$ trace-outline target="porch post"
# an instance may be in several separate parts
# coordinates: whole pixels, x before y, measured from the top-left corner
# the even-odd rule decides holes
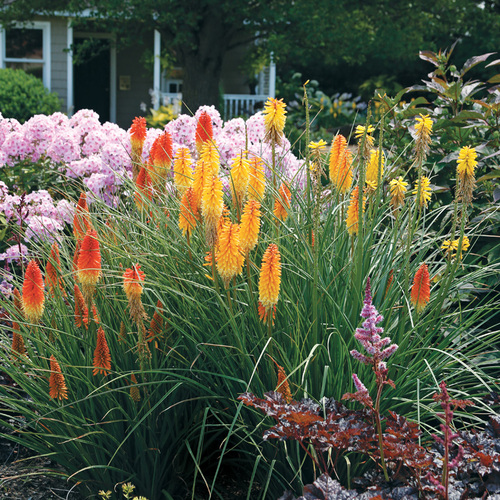
[[[73,37],[73,28],[71,25],[71,19],[68,19],[67,24],[67,79],[67,99],[66,108],[68,117],[72,116],[74,109],[74,99],[73,76],[73,55],[72,51]]]
[[[269,97],[275,98],[276,86],[276,65],[274,61],[273,53],[271,53],[270,63],[269,70]]]
[[[161,35],[159,31],[155,30],[154,33],[154,69],[153,92],[153,107],[156,111],[160,106],[160,90],[161,68],[160,60],[161,54]]]

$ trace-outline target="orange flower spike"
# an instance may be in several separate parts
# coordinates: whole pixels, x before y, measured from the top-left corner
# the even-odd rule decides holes
[[[78,328],[82,328],[82,323],[88,329],[88,309],[85,303],[83,295],[80,289],[76,283],[74,286],[75,314],[75,324]]]
[[[130,138],[132,149],[133,154],[140,158],[141,157],[144,143],[147,133],[147,125],[145,117],[135,117],[132,123],[130,130]]]
[[[193,185],[193,171],[192,164],[193,162],[188,147],[181,147],[177,149],[174,159],[173,167],[174,173],[174,182],[178,191],[182,194]]]
[[[206,236],[206,242],[209,247],[213,247],[217,240],[217,228],[218,222],[222,215],[224,205],[223,200],[222,182],[220,180],[216,175],[210,175],[204,186],[201,205],[201,211],[205,222]]]
[[[50,367],[51,373],[49,379],[49,394],[51,398],[60,400],[64,399],[68,399],[67,392],[68,392],[64,377],[61,370],[60,366],[53,354],[50,358]]]
[[[201,152],[201,149],[204,143],[213,139],[213,129],[212,120],[209,114],[203,111],[200,116],[197,123],[195,137],[195,141],[198,152]]]
[[[276,244],[270,244],[264,253],[261,268],[259,282],[259,300],[266,311],[269,313],[271,310],[278,302],[281,279],[281,270],[280,253]]]
[[[358,230],[359,222],[359,188],[357,185],[351,193],[350,203],[348,207],[346,222],[348,232],[351,235],[357,234]],[[365,203],[367,197],[363,196],[363,203],[362,210],[364,214],[365,208]]]
[[[261,206],[259,202],[250,199],[245,205],[241,219],[240,230],[240,243],[243,254],[246,254],[253,250],[257,244],[260,229],[261,215],[260,208]]]
[[[287,209],[290,209],[291,192],[290,191],[286,184],[282,183],[279,190],[279,196],[276,198],[273,212],[275,216],[279,219],[283,221],[288,217]]]
[[[347,148],[347,140],[343,135],[339,134],[333,140],[330,152],[329,163],[329,174],[330,180],[336,187],[339,176],[339,170],[341,161]]]
[[[11,349],[13,357],[26,356],[26,349],[23,336],[19,333],[20,331],[20,327],[18,323],[12,321],[12,344]]]
[[[276,363],[278,370],[278,380],[276,388],[276,392],[282,394],[286,402],[289,403],[292,401],[292,396],[289,384],[287,378],[286,373],[283,367]]]
[[[169,132],[165,131],[163,134],[156,138],[151,148],[150,157],[152,165],[152,176],[154,183],[155,189],[161,192],[164,192],[165,184],[170,166],[172,161],[173,153],[173,147],[172,138]]]
[[[265,184],[265,180],[264,165],[262,159],[258,157],[253,157],[249,162],[249,177],[248,196],[250,200],[261,201],[264,197],[266,182]]]
[[[218,246],[216,254],[216,261],[217,269],[225,284],[226,287],[232,278],[241,273],[244,262],[244,257],[241,251],[239,233],[239,226],[228,221],[223,227],[219,234]]]
[[[190,236],[192,232],[196,227],[198,218],[198,212],[195,204],[194,197],[194,193],[192,188],[188,188],[184,193],[182,197],[180,206],[179,223],[179,227],[183,232],[183,236]]]
[[[20,293],[18,289],[16,287],[13,292],[14,300],[14,304],[17,315],[17,318],[24,318],[24,312],[22,298]]]
[[[430,299],[430,277],[427,265],[424,263],[422,263],[415,275],[413,285],[411,291],[411,299],[412,305],[417,309],[417,313],[421,313],[429,301]]]
[[[130,316],[137,324],[147,317],[142,304],[141,297],[143,290],[142,284],[144,283],[145,273],[140,270],[141,265],[135,264],[129,269],[127,269],[123,275],[124,282],[123,286],[127,297],[130,310]]]
[[[44,281],[39,267],[34,260],[31,260],[26,269],[22,292],[22,300],[24,313],[27,320],[33,323],[39,322],[43,314],[44,308]]]
[[[230,182],[232,191],[236,199],[241,203],[246,196],[250,178],[250,164],[246,157],[247,152],[244,151],[238,155],[232,160],[232,164],[230,172]]]
[[[73,222],[73,234],[77,240],[81,240],[92,226],[90,219],[89,211],[86,199],[86,192],[81,192],[79,200],[75,208],[75,212]]]
[[[145,273],[140,270],[141,265],[134,264],[132,268],[128,268],[123,275],[124,282],[123,287],[129,301],[131,298],[140,297],[143,291],[142,283],[144,282],[145,277]]]
[[[338,174],[336,182],[337,189],[344,195],[350,188],[352,184],[353,179],[352,168],[352,154],[350,150],[346,149],[344,153],[340,162]]]
[[[135,203],[139,211],[142,212],[144,209],[144,198],[147,198],[150,202],[152,199],[152,181],[149,173],[147,168],[142,167],[136,179]]]
[[[77,273],[78,267],[78,260],[82,242],[84,240],[77,240],[73,257],[72,266],[73,273]]]
[[[97,332],[97,342],[96,347],[94,352],[93,367],[93,375],[95,376],[100,373],[106,377],[111,369],[111,357],[108,345],[105,336],[105,331],[100,326]]]
[[[258,312],[260,320],[265,323],[267,322],[268,314],[268,312],[264,307],[260,301],[258,303]],[[276,310],[276,306],[277,305],[273,306],[272,321],[272,325],[274,325],[274,322]]]
[[[163,329],[163,324],[164,322],[162,312],[163,314],[163,305],[159,299],[158,301],[156,310],[153,315],[150,325],[148,335],[148,341],[151,341],[160,337],[162,333]]]
[[[90,230],[83,240],[79,253],[77,267],[77,273],[78,281],[84,288],[83,292],[85,296],[85,287],[94,288],[100,279],[101,273],[101,258],[99,242],[98,242],[96,230]]]

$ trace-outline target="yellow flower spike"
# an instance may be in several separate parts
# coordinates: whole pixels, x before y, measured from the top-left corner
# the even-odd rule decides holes
[[[427,206],[431,198],[432,190],[430,186],[430,180],[426,176],[422,176],[421,181],[420,195],[419,199],[416,199],[416,203],[422,208]],[[415,183],[415,187],[412,193],[415,197],[419,196],[419,180],[417,179]]]
[[[432,120],[428,115],[424,115],[420,114],[419,116],[415,118],[416,123],[415,125],[415,129],[419,137],[423,137],[425,136],[429,137],[432,133],[432,128],[433,124]]]
[[[262,159],[258,157],[252,157],[249,162],[249,175],[248,196],[249,200],[262,201],[265,191],[266,182],[264,170],[264,164]]]
[[[173,166],[174,174],[174,182],[177,189],[181,195],[189,188],[193,185],[193,170],[192,165],[193,161],[188,148],[186,147],[179,147],[175,153]]]
[[[213,175],[218,175],[220,166],[220,156],[215,143],[213,140],[204,143],[202,147],[200,157],[204,162],[206,166],[210,170]]]
[[[211,167],[207,166],[203,160],[203,158],[197,161],[194,173],[193,184],[192,186],[193,190],[194,202],[197,210],[201,208],[201,203],[203,194],[203,190],[207,179],[211,171]]]
[[[359,225],[359,186],[356,186],[351,194],[350,203],[348,208],[346,221],[347,229],[350,235],[357,234]],[[364,214],[365,208],[365,203],[367,197],[363,196],[363,203],[362,210]]]
[[[266,141],[276,143],[277,145],[281,145],[286,118],[286,105],[281,98],[280,100],[269,97],[265,104],[264,111],[265,135]]]
[[[239,225],[230,222],[226,222],[219,234],[218,242],[218,246],[216,254],[216,261],[217,269],[224,282],[227,288],[231,279],[241,273],[244,262],[244,257],[241,250],[239,232]]]
[[[184,193],[181,200],[179,219],[179,227],[183,232],[183,236],[190,236],[192,232],[196,227],[198,218],[198,212],[195,203],[193,189],[189,187]]]
[[[379,175],[379,162],[380,164],[380,177],[382,180],[384,169],[384,163],[385,159],[383,153],[381,163],[380,160],[380,150],[370,150],[370,159],[367,166],[366,175],[366,182],[372,189],[376,189],[378,181]]]
[[[355,131],[355,137],[359,144],[360,144],[362,140],[366,129],[365,146],[366,151],[373,148],[374,143],[374,139],[372,135],[375,130],[375,128],[372,124],[367,127],[361,125],[357,125]]]
[[[216,175],[211,175],[207,180],[204,186],[201,205],[201,212],[205,223],[207,245],[212,248],[215,244],[217,239],[217,224],[222,215],[224,205],[223,200],[222,182],[220,180]]]
[[[245,205],[241,219],[240,230],[240,243],[242,251],[245,255],[254,249],[257,244],[260,228],[260,218],[261,214],[260,209],[261,206],[259,202],[250,199]]]
[[[392,207],[393,205],[394,210],[398,209],[404,202],[405,196],[407,189],[408,183],[403,180],[403,177],[400,176],[398,179],[392,179],[389,184],[390,185],[391,203]]]
[[[236,156],[232,161],[230,172],[231,179],[230,182],[232,191],[236,199],[241,203],[245,199],[250,179],[250,164],[246,157],[247,154],[246,150]]]
[[[326,141],[325,141],[321,139],[320,141],[316,142],[311,141],[308,146],[311,151],[323,151],[325,150],[327,145]]]
[[[457,199],[463,201],[463,203],[467,204],[471,203],[473,196],[473,191],[476,185],[475,174],[475,169],[478,163],[476,159],[477,157],[476,149],[466,146],[461,148],[457,161],[457,174],[458,180]]]
[[[281,280],[281,259],[277,244],[270,244],[263,256],[259,281],[259,301],[267,313],[272,313],[274,306],[278,303]]]

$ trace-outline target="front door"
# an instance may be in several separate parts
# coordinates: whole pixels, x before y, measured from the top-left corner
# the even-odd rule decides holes
[[[82,109],[91,109],[98,113],[102,124],[110,119],[110,42],[108,39],[94,38],[74,38],[74,100],[75,112]]]

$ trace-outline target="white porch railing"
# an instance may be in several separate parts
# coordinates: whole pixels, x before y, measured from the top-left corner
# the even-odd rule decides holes
[[[250,116],[263,108],[264,104],[268,97],[267,95],[231,94],[224,94],[224,108],[222,113],[224,121],[240,116]],[[172,105],[176,114],[180,114],[182,103],[182,93],[163,93],[162,91],[160,102],[164,105]]]

